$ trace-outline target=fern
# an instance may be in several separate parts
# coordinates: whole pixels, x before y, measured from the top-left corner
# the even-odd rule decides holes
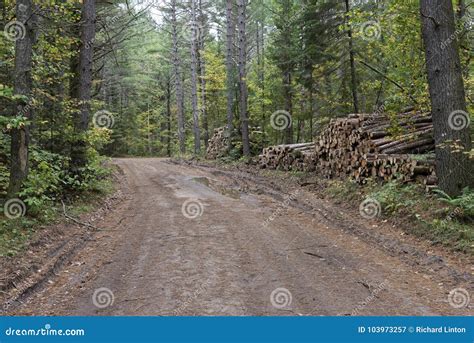
[[[463,189],[462,194],[458,197],[453,198],[441,190],[434,190],[440,197],[440,201],[454,207],[459,208],[463,211],[464,215],[468,217],[474,217],[474,190],[467,188]]]

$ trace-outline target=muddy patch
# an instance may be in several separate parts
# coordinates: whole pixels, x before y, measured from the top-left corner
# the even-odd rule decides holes
[[[204,185],[212,190],[225,196],[233,199],[237,200],[241,198],[241,194],[240,190],[230,187],[227,185],[219,184],[217,180],[212,180],[206,177],[197,177],[192,179],[195,182],[197,182]]]

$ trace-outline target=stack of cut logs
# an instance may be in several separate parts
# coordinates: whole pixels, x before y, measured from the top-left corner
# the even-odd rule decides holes
[[[314,155],[315,143],[302,143],[300,144],[296,144],[272,146],[263,150],[263,152],[259,157],[259,164],[262,169],[274,169],[287,171],[291,170],[306,171],[315,171],[315,166]]]
[[[226,136],[226,127],[221,127],[215,129],[211,138],[209,141],[207,152],[207,158],[211,159],[215,159],[222,156],[226,153],[228,146],[228,139]]]
[[[343,118],[333,119],[321,134],[315,143],[307,143],[298,145],[278,146],[265,149],[259,157],[259,165],[263,168],[289,170],[315,170],[327,178],[341,177],[349,175],[359,182],[364,184],[369,177],[382,179],[386,181],[397,178],[406,182],[419,180],[430,186],[435,185],[437,181],[434,171],[434,156],[430,153],[434,151],[433,126],[430,114],[409,112],[393,116],[382,114],[353,114]],[[299,149],[304,149],[302,153],[295,158]],[[313,146],[312,154],[306,148]]]

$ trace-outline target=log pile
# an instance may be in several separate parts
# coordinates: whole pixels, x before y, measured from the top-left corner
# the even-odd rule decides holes
[[[368,177],[379,178],[386,181],[396,178],[401,178],[405,181],[412,181],[420,175],[429,176],[434,175],[434,159],[420,160],[412,156],[432,152],[435,146],[433,135],[433,126],[430,114],[408,112],[394,116],[382,114],[373,115],[365,114],[352,114],[347,117],[333,120],[321,134],[316,145],[315,151],[318,169],[324,176],[330,178],[349,175],[359,182],[364,183]]]
[[[417,155],[407,154],[365,154],[360,161],[360,166],[354,169],[350,174],[353,179],[360,183],[366,183],[367,178],[371,178],[380,179],[384,181],[389,181],[393,179],[400,179],[404,182],[412,182],[416,181],[431,186],[437,184],[437,179],[435,175],[435,164],[434,155],[425,155],[426,159],[418,160]]]
[[[263,169],[273,169],[287,171],[293,170],[302,171],[315,171],[315,166],[314,153],[315,143],[303,143],[299,144],[272,146],[263,150],[262,154],[259,155],[258,162],[259,166]]]
[[[350,176],[360,183],[365,183],[368,178],[375,178],[387,181],[394,179],[400,179],[405,182],[420,181],[429,186],[436,184],[434,156],[428,154],[434,151],[433,127],[431,115],[427,113],[419,113],[410,112],[392,116],[381,114],[352,114],[344,118],[333,119],[316,140],[315,144],[307,143],[302,145],[304,150],[300,157],[294,157],[300,148],[298,145],[272,147],[265,149],[259,157],[259,164],[261,168],[292,170],[316,171],[327,178],[344,177]],[[313,146],[313,152],[309,151],[309,146]]]
[[[227,150],[228,146],[228,139],[226,133],[226,127],[215,128],[211,138],[209,141],[207,152],[207,158],[212,159],[216,159],[219,157],[224,156]]]

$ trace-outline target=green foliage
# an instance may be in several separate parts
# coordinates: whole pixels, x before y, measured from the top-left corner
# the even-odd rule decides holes
[[[467,217],[474,218],[474,191],[468,188],[464,188],[462,195],[458,197],[453,198],[441,190],[438,189],[434,191],[440,196],[441,201],[448,204],[452,207],[459,209],[463,216]]]
[[[17,220],[0,221],[0,257],[9,256],[14,256],[24,248],[25,244],[31,236],[34,231],[32,227],[33,225],[33,220],[26,218],[22,218]]]
[[[359,186],[357,183],[349,181],[334,180],[330,182],[326,190],[326,194],[327,194],[336,199],[344,199],[350,201],[355,199],[358,197],[358,193],[357,193]]]
[[[19,129],[24,127],[28,125],[28,121],[26,117],[20,116],[14,117],[10,117],[0,116],[0,127],[4,127],[7,130],[15,129]]]
[[[223,54],[219,52],[219,46],[214,43],[209,43],[206,47],[203,53],[203,58],[205,59],[207,68],[205,78],[206,82],[208,117],[210,125],[209,130],[212,133],[215,128],[221,127],[226,124],[226,70],[224,62],[225,58]]]
[[[422,48],[421,25],[419,14],[419,3],[415,1],[395,0],[381,5],[365,4],[354,7],[350,14],[350,24],[354,29],[358,51],[364,51],[358,55],[357,60],[370,64],[386,76],[392,82],[388,82],[381,76],[360,63],[359,75],[364,78],[361,86],[363,94],[370,94],[379,95],[383,92],[385,108],[398,111],[408,104],[414,104],[415,100],[418,106],[425,109],[429,108],[429,101],[425,67],[424,52]],[[393,82],[397,83],[400,87],[395,86]],[[372,102],[372,107],[378,104]]]
[[[68,175],[65,179],[66,186],[70,189],[75,192],[88,193],[86,192],[105,193],[109,186],[107,181],[110,176],[112,172],[110,168],[106,167],[106,163],[107,159],[100,156],[95,159],[90,161],[86,167],[80,170],[80,176],[72,176]]]
[[[47,212],[49,207],[51,207],[53,203],[61,193],[62,189],[62,183],[65,177],[65,167],[67,164],[67,159],[60,155],[37,149],[33,149],[30,154],[30,172],[20,195],[27,205],[29,209],[29,214],[37,214],[43,211]]]
[[[413,207],[416,203],[416,202],[410,195],[414,193],[419,192],[419,186],[414,185],[410,185],[402,187],[397,181],[393,181],[385,184],[369,195],[370,197],[379,201],[383,209],[383,213],[394,214],[399,214],[404,212],[408,209]]]
[[[371,198],[380,202],[382,209],[382,216],[386,219],[392,219],[410,233],[427,239],[436,244],[441,244],[455,250],[474,254],[474,228],[472,218],[465,215],[470,210],[465,210],[464,215],[458,208],[472,209],[472,191],[466,190],[462,197],[454,199],[434,197],[426,194],[422,186],[412,185],[406,185],[396,182],[384,184],[372,182],[363,187],[351,181],[332,180],[328,182],[323,193],[344,204],[350,203],[357,207],[363,199]]]
[[[88,150],[88,160],[93,161],[99,159],[100,154],[98,152],[103,151],[106,146],[112,143],[112,131],[106,128],[92,128],[87,132],[86,137],[86,141],[89,147]]]

